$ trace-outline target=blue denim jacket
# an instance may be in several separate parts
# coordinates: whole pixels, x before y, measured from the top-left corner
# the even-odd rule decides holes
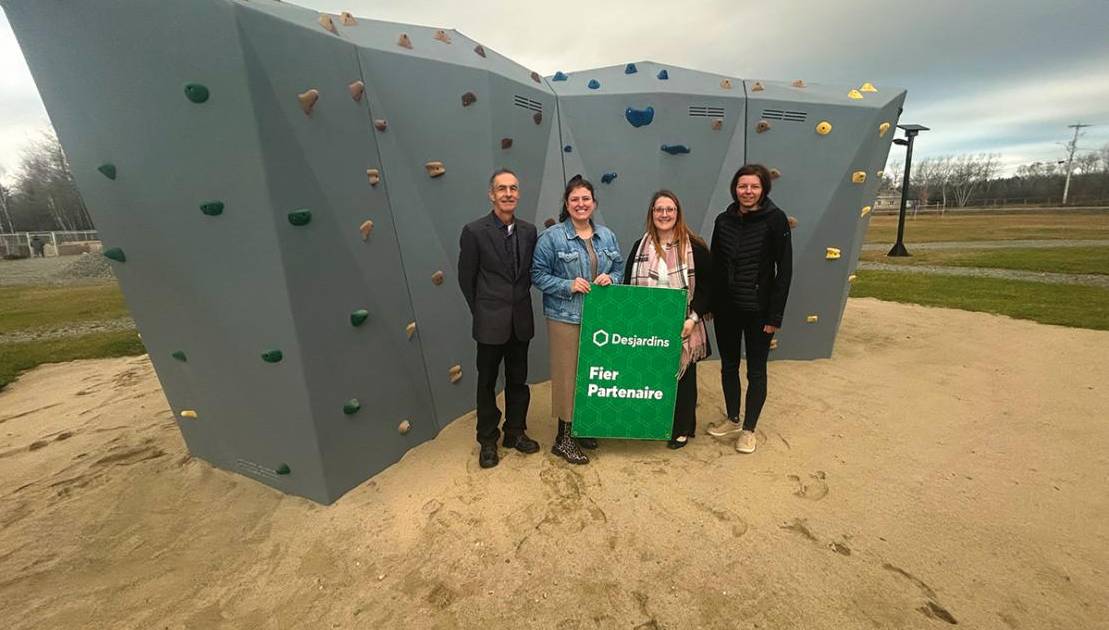
[[[539,237],[534,252],[531,273],[533,285],[543,293],[543,308],[545,317],[566,323],[581,324],[583,293],[572,294],[570,290],[573,278],[580,277],[592,280],[589,274],[589,258],[584,242],[576,233],[570,220],[566,220],[544,231]],[[598,260],[598,274],[609,274],[614,284],[621,284],[624,271],[624,264],[615,235],[609,228],[595,224],[591,241]]]

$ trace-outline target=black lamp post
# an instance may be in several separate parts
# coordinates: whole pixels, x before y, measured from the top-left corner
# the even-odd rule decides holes
[[[906,212],[907,197],[909,188],[910,174],[913,144],[915,138],[919,132],[929,130],[929,128],[914,124],[900,125],[896,127],[905,131],[905,138],[892,140],[896,144],[907,147],[900,206],[897,238],[896,242],[888,253],[888,257],[901,257],[910,256],[903,242],[904,228]]]

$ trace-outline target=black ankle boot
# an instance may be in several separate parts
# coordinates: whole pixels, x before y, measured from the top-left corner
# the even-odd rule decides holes
[[[577,442],[571,435],[571,424],[560,420],[558,422],[558,432],[551,450],[552,453],[564,459],[571,464],[585,464],[589,462],[589,458],[582,452]]]

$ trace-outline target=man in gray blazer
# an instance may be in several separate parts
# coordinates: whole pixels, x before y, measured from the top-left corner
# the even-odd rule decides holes
[[[526,419],[530,398],[527,376],[529,343],[535,332],[530,289],[532,256],[537,237],[537,229],[534,225],[515,216],[519,195],[519,180],[510,169],[498,169],[490,179],[489,198],[492,204],[491,212],[465,226],[461,232],[458,279],[473,318],[473,337],[477,343],[477,440],[480,444],[479,463],[482,468],[495,467],[499,461],[497,445],[501,412],[497,406],[495,388],[501,361],[505,367],[504,446],[528,454],[538,452],[539,444],[526,435]]]

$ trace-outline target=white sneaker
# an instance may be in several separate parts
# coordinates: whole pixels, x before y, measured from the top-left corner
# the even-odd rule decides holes
[[[706,432],[713,437],[725,437],[739,433],[742,429],[742,425],[736,420],[726,419],[714,424],[709,425]]]
[[[736,452],[747,454],[753,453],[756,449],[756,434],[752,431],[742,430],[738,438],[735,446]]]

